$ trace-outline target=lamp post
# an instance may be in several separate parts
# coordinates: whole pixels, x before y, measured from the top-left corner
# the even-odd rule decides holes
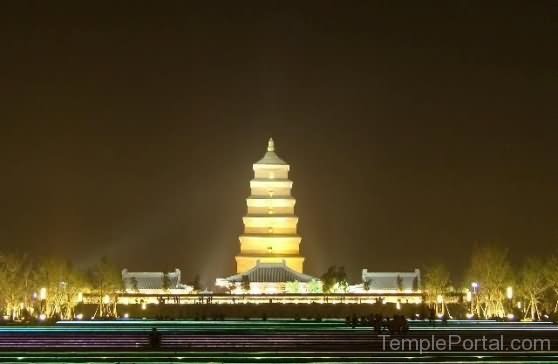
[[[439,294],[437,296],[437,306],[436,304],[437,309],[437,310],[436,310],[439,317],[443,316],[444,314],[444,300],[443,295]],[[439,311],[438,312],[438,306],[440,307]]]
[[[46,312],[45,314],[46,309],[47,289],[48,288],[42,287],[39,290],[38,299],[39,297],[39,318],[43,321],[46,317]]]
[[[477,314],[478,308],[478,298],[477,294],[478,294],[479,285],[477,282],[473,282],[471,283],[472,291],[471,312],[473,313],[473,315]]]
[[[506,289],[506,295],[508,302],[508,308],[510,312],[508,313],[508,317],[512,317],[510,315],[512,314],[513,308],[513,288],[512,286],[508,286]]]
[[[467,288],[466,296],[466,300],[469,311],[469,313],[472,317],[473,310],[472,303],[472,292],[468,289]]]

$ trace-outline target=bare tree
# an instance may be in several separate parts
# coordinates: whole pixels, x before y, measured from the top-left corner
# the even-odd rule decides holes
[[[246,292],[249,292],[251,287],[251,284],[250,279],[248,275],[242,275],[241,285],[242,289]]]
[[[545,293],[552,285],[548,278],[547,270],[550,268],[548,264],[541,259],[537,258],[528,258],[520,271],[519,278],[519,294],[524,297],[527,303],[525,310],[525,318],[529,317],[533,320],[538,320],[541,318],[540,305]]]
[[[546,276],[552,290],[554,294],[552,298],[553,298],[554,302],[554,313],[558,313],[558,255],[555,254],[549,259],[546,271]]]
[[[162,288],[164,291],[168,291],[171,287],[171,280],[169,275],[167,272],[163,272],[162,279]]]
[[[96,313],[101,317],[117,317],[117,311],[116,309],[119,295],[123,290],[123,283],[121,273],[113,264],[109,262],[107,258],[103,257],[89,272],[89,277],[93,291],[97,297],[98,303],[98,308]]]
[[[0,255],[0,306],[6,315],[11,317],[11,319],[16,319],[20,317],[24,311],[30,310],[32,304],[31,299],[33,286],[34,274],[34,267],[31,260],[27,255],[11,254]]]
[[[486,318],[497,317],[503,317],[505,314],[504,304],[506,297],[506,288],[513,284],[513,276],[511,266],[508,260],[508,253],[507,249],[493,245],[487,245],[483,246],[476,246],[473,251],[469,271],[467,275],[470,282],[478,282],[479,286],[476,296],[477,301],[476,310],[478,315]]]
[[[44,290],[45,297],[42,297],[42,313],[49,317],[57,317],[63,319],[67,319],[72,318],[73,309],[72,308],[75,304],[75,298],[68,295],[69,287],[76,282],[73,282],[71,264],[67,261],[49,257],[41,261],[38,266],[37,273],[37,283],[39,291]]]
[[[436,312],[444,314],[446,310],[445,302],[444,298],[447,294],[451,283],[450,274],[447,268],[441,264],[437,264],[424,269],[423,284],[423,291],[424,289],[426,303],[432,308],[436,307]],[[438,297],[442,297],[442,302],[438,302]]]

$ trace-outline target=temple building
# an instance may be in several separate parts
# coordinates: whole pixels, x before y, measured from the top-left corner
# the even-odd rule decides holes
[[[409,272],[372,272],[367,269],[362,269],[362,283],[350,287],[350,292],[357,293],[361,293],[365,292],[372,293],[396,293],[400,292],[405,293],[421,293],[421,277],[419,268]]]
[[[295,199],[290,195],[293,183],[288,177],[289,165],[276,154],[273,139],[269,138],[266,154],[253,165],[254,177],[250,182],[251,194],[246,200],[247,206],[247,214],[243,217],[244,233],[239,237],[240,245],[240,253],[236,257],[237,273],[244,273],[255,267],[257,263],[282,263],[296,272],[302,273],[304,258],[300,254],[299,247],[302,239],[297,233],[298,218],[294,214]]]
[[[166,294],[170,293],[175,294],[181,294],[193,292],[193,287],[185,284],[181,283],[181,271],[177,268],[171,272],[131,272],[126,269],[121,270],[122,281],[124,286],[124,292],[129,293],[154,294]]]
[[[220,287],[227,287],[235,292],[244,291],[249,283],[251,293],[270,293],[290,291],[309,292],[321,287],[321,282],[308,275],[303,274],[304,257],[300,254],[301,237],[297,233],[298,218],[294,212],[296,200],[291,194],[293,183],[288,176],[290,166],[276,154],[274,142],[270,137],[265,155],[253,165],[254,177],[250,182],[251,193],[246,200],[247,212],[243,219],[244,231],[239,237],[240,251],[236,258],[236,270],[237,274],[223,279],[217,279],[216,285]]]
[[[258,263],[247,272],[240,273],[229,277],[224,280],[217,280],[217,285],[224,286],[229,286],[231,293],[239,294],[246,293],[246,288],[243,284],[249,284],[249,293],[254,294],[296,293],[317,293],[321,292],[322,282],[311,276],[301,273],[295,271],[283,263]]]

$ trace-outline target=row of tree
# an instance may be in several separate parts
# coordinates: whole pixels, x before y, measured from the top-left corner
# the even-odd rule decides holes
[[[470,266],[464,275],[465,279],[460,285],[452,281],[449,271],[444,265],[440,264],[423,269],[422,287],[425,294],[426,302],[432,306],[443,305],[449,296],[457,296],[464,297],[463,303],[467,305],[471,315],[482,318],[501,317],[514,312],[519,312],[525,318],[540,320],[546,314],[556,313],[558,309],[558,256],[554,255],[545,258],[535,257],[528,257],[519,268],[515,269],[509,259],[508,249],[495,245],[475,246],[471,257]]]
[[[62,319],[69,319],[74,317],[76,306],[83,300],[83,294],[87,293],[98,296],[99,306],[96,314],[101,317],[115,316],[117,296],[123,287],[120,270],[104,258],[89,269],[85,271],[78,270],[68,261],[52,258],[36,259],[24,254],[0,254],[0,310],[12,319],[20,318],[32,315],[45,317],[58,317]]]
[[[443,313],[447,310],[446,302],[462,302],[471,314],[481,318],[501,317],[519,310],[523,317],[538,320],[546,314],[558,312],[558,255],[545,258],[529,257],[519,269],[513,269],[509,259],[508,250],[494,245],[474,247],[470,265],[461,284],[452,281],[449,271],[442,263],[424,269],[421,288],[427,303]],[[34,259],[27,255],[11,254],[0,254],[0,310],[6,315],[13,319],[33,314],[68,319],[75,317],[75,308],[82,300],[84,292],[94,297],[99,304],[96,314],[100,317],[116,316],[116,302],[124,287],[120,270],[106,259],[102,259],[90,268],[84,271],[77,269],[69,262],[54,258]],[[349,285],[344,268],[332,266],[321,277],[321,285],[316,284],[310,292],[348,292]],[[298,292],[300,288],[294,283],[288,283],[288,291]],[[201,289],[198,276],[192,283],[196,291]],[[162,286],[169,285],[169,277],[164,275]],[[248,289],[251,282],[243,281],[242,286]],[[138,283],[131,282],[132,289]]]

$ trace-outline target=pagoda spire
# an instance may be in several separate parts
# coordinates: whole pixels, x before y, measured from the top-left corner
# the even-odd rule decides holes
[[[272,137],[270,137],[268,141],[267,151],[272,152],[275,150],[274,143],[274,141]]]

